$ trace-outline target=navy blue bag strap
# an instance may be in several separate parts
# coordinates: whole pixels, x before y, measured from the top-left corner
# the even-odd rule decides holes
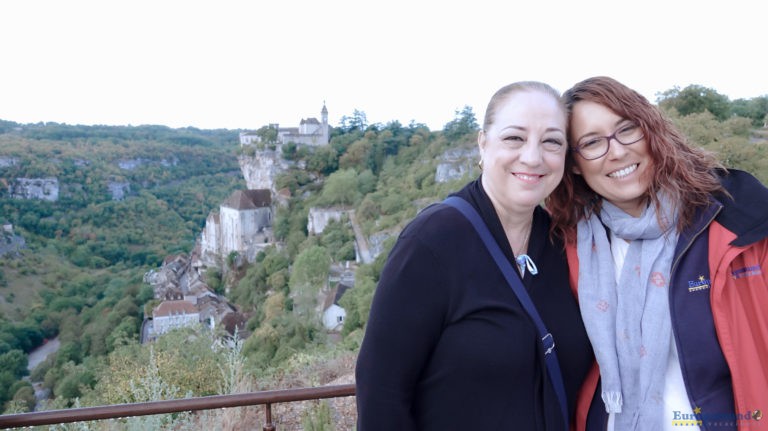
[[[569,418],[565,390],[558,360],[556,355],[554,338],[547,330],[531,299],[514,270],[477,212],[468,202],[458,196],[452,196],[447,198],[442,202],[459,210],[471,223],[481,238],[523,307],[534,322],[541,340],[546,364],[552,384],[560,403],[560,407],[566,430],[568,429]]]

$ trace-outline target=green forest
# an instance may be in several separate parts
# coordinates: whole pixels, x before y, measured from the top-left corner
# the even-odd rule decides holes
[[[274,233],[279,245],[265,249],[251,264],[227,255],[221,266],[207,271],[207,284],[248,315],[244,340],[193,329],[173,332],[148,345],[139,344],[140,325],[154,302],[152,288],[142,280],[146,272],[159,266],[168,255],[191,252],[209,214],[234,191],[246,188],[237,159],[274,144],[275,134],[267,127],[258,130],[263,139],[259,147],[240,148],[237,130],[172,129],[162,126],[86,126],[51,123],[23,124],[0,120],[0,222],[13,225],[13,232],[2,231],[0,263],[0,403],[5,413],[30,411],[36,404],[31,380],[42,383],[52,396],[45,408],[65,408],[269,389],[291,384],[318,385],[317,376],[356,356],[378,276],[396,234],[420,209],[452,192],[480,173],[476,169],[450,182],[435,182],[435,169],[446,151],[475,148],[479,121],[471,108],[463,107],[441,130],[433,131],[421,123],[368,124],[364,112],[355,110],[332,129],[330,145],[318,148],[284,145],[283,157],[300,163],[277,178],[275,188],[290,190],[288,205],[276,209]],[[656,102],[693,143],[716,153],[727,167],[745,169],[768,185],[768,96],[733,101],[711,89],[695,85],[659,92]],[[331,223],[321,235],[307,234],[308,208],[337,205],[353,209],[366,236],[389,233],[383,250],[373,263],[358,266],[354,286],[340,300],[347,314],[340,336],[328,335],[312,312],[312,296],[328,276],[330,264],[354,259],[354,236],[348,222]],[[57,201],[12,198],[10,186],[16,178],[54,178],[61,187]],[[27,368],[29,352],[57,336],[61,348],[30,373]],[[307,421],[326,420],[327,412],[310,412]],[[117,199],[111,186],[118,185],[124,196]],[[150,419],[183,421],[176,417]]]

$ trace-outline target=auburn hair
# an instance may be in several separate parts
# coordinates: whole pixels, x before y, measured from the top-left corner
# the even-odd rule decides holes
[[[645,173],[651,176],[646,196],[659,209],[660,203],[657,193],[662,192],[669,196],[678,211],[678,231],[690,225],[697,209],[708,204],[713,193],[724,192],[716,169],[724,169],[713,154],[689,143],[686,138],[657,107],[651,104],[645,97],[612,78],[600,76],[587,79],[576,84],[562,95],[569,118],[568,133],[571,142],[570,119],[575,105],[581,101],[590,101],[604,106],[616,114],[637,124],[643,132],[653,166]],[[563,180],[545,200],[545,204],[552,217],[552,233],[568,242],[574,242],[577,222],[600,210],[602,198],[590,188],[581,175],[574,174],[575,157],[580,157],[571,150],[567,154]]]

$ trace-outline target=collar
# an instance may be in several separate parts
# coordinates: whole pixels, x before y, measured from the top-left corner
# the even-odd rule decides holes
[[[732,169],[725,172],[720,170],[721,183],[730,196],[722,194],[713,197],[714,201],[723,208],[714,219],[721,225],[735,234],[736,238],[730,244],[734,246],[746,246],[761,240],[768,238],[768,189],[749,173],[738,170]]]

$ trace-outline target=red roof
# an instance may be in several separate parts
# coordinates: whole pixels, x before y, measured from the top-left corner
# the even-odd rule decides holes
[[[164,301],[153,310],[153,317],[163,317],[184,314],[200,314],[196,306],[190,302],[185,300],[173,300],[171,301]]]

